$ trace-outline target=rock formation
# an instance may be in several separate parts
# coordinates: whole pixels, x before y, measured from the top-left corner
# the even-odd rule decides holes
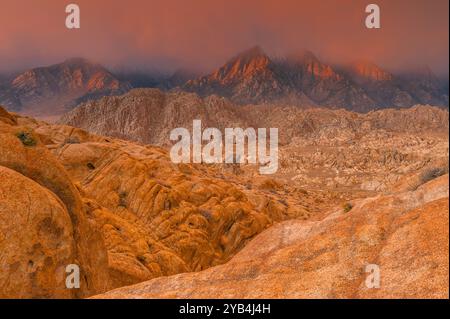
[[[353,192],[359,190],[371,192],[387,190],[406,174],[417,172],[429,167],[443,167],[448,160],[448,111],[428,106],[417,106],[407,109],[386,109],[363,114],[341,110],[331,110],[324,108],[300,109],[296,107],[268,106],[238,106],[223,98],[216,96],[201,98],[193,93],[177,92],[167,93],[154,89],[139,89],[118,97],[108,97],[81,105],[63,117],[60,122],[82,128],[97,134],[113,136],[166,147],[173,145],[169,138],[171,130],[178,127],[191,128],[193,119],[201,119],[203,127],[216,127],[223,131],[227,127],[279,128],[280,154],[279,175],[290,178],[291,182],[302,188],[312,189],[346,189]],[[254,170],[249,170],[250,179]],[[247,174],[245,168],[242,174]]]
[[[216,127],[220,129],[227,127],[280,127],[282,144],[296,137],[307,138],[327,132],[341,130],[353,135],[378,130],[417,133],[424,130],[431,131],[436,129],[440,132],[445,132],[448,127],[448,111],[428,106],[418,106],[408,109],[388,109],[362,114],[340,110],[329,110],[325,108],[313,108],[303,109],[292,107],[275,105],[267,106],[238,106],[226,99],[215,95],[204,98],[192,93],[180,92],[165,93],[157,89],[134,89],[121,96],[105,97],[97,101],[92,101],[82,104],[61,118],[60,123],[79,127],[95,133],[164,146],[170,144],[168,137],[171,130],[177,127],[191,127],[193,119],[200,119],[206,127]]]
[[[3,142],[0,148],[0,167],[4,178],[0,179],[2,228],[0,245],[2,253],[2,269],[7,269],[0,278],[1,297],[79,297],[165,275],[201,270],[227,261],[253,237],[274,223],[290,218],[308,218],[311,213],[304,205],[313,203],[319,197],[323,203],[327,197],[321,195],[279,192],[270,187],[262,189],[248,187],[233,174],[213,167],[172,164],[166,151],[157,147],[145,146],[115,139],[96,136],[81,130],[66,126],[49,125],[35,120],[10,114],[0,109],[0,134]],[[64,288],[64,269],[69,264],[78,264],[82,270],[82,290],[71,293]],[[9,282],[15,276],[22,279],[18,282]]]
[[[1,170],[0,189],[1,199],[0,208],[2,223],[0,247],[2,253],[1,264],[2,274],[0,296],[21,298],[85,296],[107,289],[109,282],[107,276],[97,270],[107,267],[106,254],[101,236],[87,214],[77,187],[73,184],[64,168],[47,149],[38,135],[26,125],[22,125],[19,118],[0,110],[0,166]],[[76,264],[81,267],[83,288],[81,291],[68,291],[65,287],[65,267],[70,264]]]
[[[237,55],[222,66],[208,75],[187,81],[181,88],[205,96],[215,94],[226,97],[238,104],[287,104],[305,106],[319,105],[335,108],[345,108],[352,111],[365,112],[376,109],[391,107],[408,107],[418,104],[428,104],[448,107],[448,90],[442,82],[428,70],[428,72],[396,76],[370,62],[360,61],[350,66],[332,66],[321,61],[312,53],[308,51],[292,54],[283,59],[271,58],[259,47],[254,47]]]
[[[0,103],[5,105],[9,110],[18,111],[40,117],[56,116],[61,114],[79,103],[92,99],[107,95],[115,95],[124,93],[131,88],[126,82],[122,82],[118,79],[110,72],[100,65],[92,63],[87,60],[80,58],[67,59],[62,63],[49,66],[31,69],[18,75],[8,83],[4,84],[0,87]]]
[[[443,80],[434,75],[429,68],[402,74],[395,74],[384,69],[369,61],[359,61],[349,65],[332,65],[323,61],[309,51],[298,52],[282,58],[273,58],[266,54],[260,47],[256,46],[241,53],[228,60],[225,64],[206,75],[200,76],[195,72],[182,69],[169,76],[157,72],[131,71],[124,70],[115,75],[100,65],[92,63],[82,58],[73,58],[59,64],[32,69],[17,75],[11,80],[0,79],[0,103],[14,111],[51,121],[55,121],[63,114],[78,104],[108,96],[120,95],[134,88],[158,88],[168,91],[186,91],[196,93],[203,97],[214,95],[224,97],[239,105],[253,104],[284,105],[305,107],[320,106],[333,109],[342,108],[352,111],[362,112],[393,107],[410,107],[417,104],[426,104],[448,108],[448,80]]]
[[[354,202],[351,211],[336,210],[320,221],[313,222],[287,221],[272,227],[256,237],[228,263],[204,271],[156,279],[139,284],[114,290],[95,298],[448,298],[449,260],[448,249],[449,237],[448,174],[421,186],[415,191],[374,197]],[[375,287],[365,282],[370,281],[366,266],[376,264],[380,271],[380,285]]]
[[[140,285],[115,291],[101,297],[357,297],[442,297],[446,291],[442,283],[448,272],[448,247],[444,243],[445,235],[448,244],[448,175],[438,178],[448,171],[448,111],[422,105],[406,110],[386,110],[362,114],[339,110],[244,106],[240,109],[223,98],[215,96],[203,99],[194,94],[177,92],[165,94],[157,90],[133,90],[129,94],[88,103],[68,115],[67,122],[73,125],[53,125],[0,110],[0,298],[80,298],[104,293],[113,289],[144,282]],[[172,128],[185,125],[198,116],[206,126],[227,127],[257,125],[283,127],[280,173],[270,177],[261,177],[251,165],[172,164],[163,142]],[[363,265],[379,262],[385,286],[380,290],[366,291],[363,285]],[[79,265],[81,272],[81,289],[65,289],[66,267],[71,264]],[[192,279],[211,283],[202,288],[192,283]],[[87,126],[90,132],[73,126]],[[398,283],[403,280],[409,284],[404,287]],[[148,145],[149,141],[165,147]]]

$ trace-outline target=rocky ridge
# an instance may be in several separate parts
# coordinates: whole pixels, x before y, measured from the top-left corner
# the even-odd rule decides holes
[[[448,107],[448,89],[444,82],[440,81],[429,69],[425,72],[403,75],[394,75],[371,62],[365,61],[358,61],[351,65],[335,66],[326,63],[320,60],[309,50],[289,55],[282,59],[269,57],[260,47],[256,46],[237,55],[209,74],[186,82],[180,89],[197,93],[202,96],[215,94],[225,97],[238,104],[279,104],[303,106],[309,107],[317,105],[335,108],[343,108],[353,111],[362,112],[391,107],[410,107],[416,104],[428,104]]]
[[[104,98],[98,101],[83,104],[62,118],[61,123],[82,128],[97,134],[106,135],[169,147],[173,144],[169,139],[171,129],[179,127],[192,128],[192,120],[201,119],[203,128],[215,127],[223,131],[228,127],[279,128],[279,145],[280,165],[277,175],[302,188],[340,190],[347,192],[364,191],[364,192],[385,191],[398,182],[405,175],[414,174],[428,168],[448,166],[448,111],[429,106],[417,106],[407,109],[385,109],[364,114],[340,110],[331,110],[324,108],[300,109],[296,107],[268,106],[238,106],[221,97],[213,96],[202,98],[195,94],[182,92],[165,93],[154,89],[132,90],[123,96]],[[242,175],[252,178],[256,170],[250,165],[242,165]]]
[[[81,58],[75,58],[66,60],[62,63],[49,66],[36,68],[28,70],[18,75],[10,81],[0,86],[0,103],[5,105],[10,111],[18,111],[36,116],[42,117],[61,114],[78,104],[85,101],[107,95],[114,95],[123,94],[131,88],[129,84],[118,79],[110,72],[100,65]]]
[[[220,67],[205,75],[199,76],[197,72],[180,69],[171,75],[165,75],[155,71],[138,71],[122,70],[114,74],[102,66],[81,58],[69,59],[62,63],[28,70],[11,78],[0,79],[0,102],[10,110],[47,120],[55,121],[68,110],[81,103],[107,96],[123,94],[133,88],[158,88],[168,91],[186,91],[196,93],[203,97],[214,95],[222,96],[239,105],[253,104],[288,105],[303,107],[321,106],[333,109],[342,108],[352,111],[365,112],[379,109],[409,107],[418,104],[426,104],[448,108],[448,80],[439,78],[427,67],[401,74],[393,73],[369,61],[358,61],[349,65],[333,65],[323,61],[309,51],[300,51],[281,58],[270,57],[260,47],[256,46],[238,54],[230,59]]]
[[[449,276],[448,249],[449,235],[448,174],[428,183],[411,192],[403,192],[355,201],[351,211],[336,210],[320,221],[304,222],[293,220],[280,223],[263,232],[254,239],[228,263],[199,272],[160,278],[132,286],[117,289],[94,298],[279,298],[448,298],[449,291],[448,280]],[[380,285],[373,288],[367,265],[376,265],[380,272]]]
[[[190,271],[198,271],[227,261],[253,237],[274,223],[291,218],[308,219],[320,206],[313,207],[316,200],[330,204],[327,194],[288,191],[276,183],[263,179],[250,185],[247,180],[238,178],[232,168],[228,171],[202,165],[175,165],[170,161],[167,151],[163,149],[95,135],[69,126],[53,125],[8,113],[0,108],[0,130],[2,142],[0,149],[0,216],[1,220],[0,237],[1,259],[0,296],[7,298],[67,298],[82,297],[150,279]],[[82,271],[82,289],[75,292],[65,289],[65,267],[69,264],[78,264]]]
[[[53,125],[0,110],[0,132],[3,143],[0,147],[0,267],[7,270],[0,275],[0,296],[6,298],[81,298],[142,282],[139,286],[131,286],[99,296],[103,298],[180,297],[327,297],[441,297],[449,291],[442,281],[448,274],[448,248],[444,250],[448,235],[448,177],[435,178],[448,172],[448,112],[426,105],[404,110],[386,110],[361,114],[341,110],[284,108],[244,106],[240,109],[225,99],[214,96],[204,99],[189,93],[165,94],[157,90],[134,90],[123,96],[106,98],[77,109],[68,116],[78,127],[90,113],[89,132],[68,125]],[[218,127],[259,125],[284,127],[280,140],[281,168],[279,174],[269,178],[260,176],[250,165],[173,165],[165,148],[147,145],[148,141],[164,141],[171,128],[190,124],[199,115],[205,125]],[[367,291],[363,284],[363,265],[379,261],[389,289]],[[74,291],[65,289],[65,266],[74,263],[82,268],[82,290]],[[211,279],[211,290],[192,285],[192,279],[202,282]],[[413,257],[415,264],[409,259],[391,258],[398,255]],[[135,139],[139,142],[130,142],[116,137]]]

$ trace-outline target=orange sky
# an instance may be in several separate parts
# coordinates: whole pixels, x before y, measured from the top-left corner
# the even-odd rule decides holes
[[[448,74],[449,32],[448,0],[271,0],[38,0],[0,0],[0,71],[52,63],[74,56],[86,57],[113,66],[176,68],[181,66],[208,70],[219,65],[237,52],[259,43],[268,53],[278,55],[305,48],[310,49],[328,62],[342,62],[360,58],[369,59],[389,68],[402,68],[416,64],[429,64],[436,73]],[[381,6],[382,30],[369,30],[364,27],[365,5],[375,2]],[[81,9],[81,29],[74,31],[65,29],[65,6],[71,2],[79,4]]]

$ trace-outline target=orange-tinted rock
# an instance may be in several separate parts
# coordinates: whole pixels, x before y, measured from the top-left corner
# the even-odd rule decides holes
[[[0,164],[32,179],[60,199],[70,218],[74,231],[75,255],[85,272],[91,290],[83,292],[76,296],[82,296],[159,277],[200,270],[226,262],[253,237],[274,223],[289,218],[308,218],[309,212],[300,204],[305,195],[281,200],[280,195],[269,192],[248,189],[235,180],[236,175],[226,175],[214,166],[194,165],[176,165],[171,162],[167,151],[158,147],[144,146],[124,141],[96,136],[81,130],[65,126],[50,125],[27,118],[19,117],[16,125],[0,125],[0,136],[4,142],[0,147]]]
[[[70,298],[75,297],[75,291],[67,289],[65,285],[66,273],[66,266],[75,262],[76,254],[72,223],[66,208],[57,196],[37,183],[13,170],[0,166],[0,288],[0,298]]]
[[[0,105],[0,121],[7,124],[11,124],[12,125],[17,123],[16,120],[15,116],[9,113]]]
[[[447,176],[414,188],[391,188],[402,192],[346,203],[346,212],[340,207],[345,198],[326,189],[323,175],[317,173],[318,167],[327,167],[342,179],[342,171],[353,177],[369,179],[366,187],[378,185],[371,175],[398,169],[397,175],[422,169],[423,163],[434,164],[433,160],[449,158],[444,136],[436,140],[414,136],[422,129],[441,130],[447,124],[448,113],[428,106],[399,111],[389,110],[362,115],[343,111],[310,110],[304,113],[291,110],[286,117],[298,119],[305,131],[303,138],[292,141],[292,157],[283,157],[281,175],[287,173],[285,164],[304,173],[314,172],[319,188],[306,188],[292,180],[259,177],[246,165],[229,168],[218,165],[176,165],[171,162],[167,150],[113,138],[99,136],[68,126],[52,125],[0,111],[0,168],[6,172],[0,184],[4,196],[0,205],[0,218],[4,218],[0,234],[1,255],[8,270],[0,280],[0,295],[5,296],[58,297],[83,297],[148,280],[137,291],[133,286],[107,296],[266,297],[366,297],[360,286],[363,281],[362,267],[373,260],[382,260],[388,277],[394,280],[379,296],[408,296],[412,292],[397,285],[401,277],[422,296],[441,296],[444,270],[440,265],[445,252],[428,240],[426,234],[436,230],[431,239],[443,247],[442,238],[447,234],[440,226],[445,225],[444,214],[447,208],[440,199],[448,196]],[[192,94],[173,93],[164,104],[160,101],[168,96],[151,89],[143,98],[140,91],[134,91],[125,98],[132,100],[144,99],[135,106],[140,110],[150,103],[152,112],[163,105],[170,121],[161,124],[144,115],[137,126],[127,127],[128,121],[121,122],[127,134],[145,137],[142,125],[148,121],[159,135],[154,140],[160,140],[172,125],[183,122],[180,105],[194,114],[198,108]],[[82,272],[82,289],[78,291],[61,290],[61,266],[67,262],[80,264]],[[58,225],[59,246],[52,250],[56,241],[50,226],[41,231],[40,219],[48,220],[46,213],[35,209],[58,212],[53,221]],[[219,125],[224,126],[233,113],[224,100],[211,96],[210,106],[225,116]],[[398,268],[410,264],[418,265],[419,271],[410,270],[410,277],[399,274]],[[15,179],[35,198],[32,205],[14,183]],[[390,256],[403,251],[413,255],[414,263],[405,258],[394,260]],[[24,210],[36,217],[36,222],[22,226]],[[278,125],[286,122],[285,115],[272,114],[271,119]],[[44,248],[32,254],[28,248],[32,242],[39,242]],[[424,274],[434,276],[435,281],[422,283]],[[8,281],[9,272],[19,281],[17,286]],[[22,272],[30,257],[34,267]],[[296,156],[299,145],[305,146],[300,158]],[[374,190],[372,194],[388,191],[386,187]],[[399,242],[402,236],[411,238],[411,242]],[[43,258],[50,266],[45,269],[41,267]],[[395,148],[403,144],[406,155]],[[351,199],[359,196],[350,189]],[[389,146],[380,149],[380,141]],[[327,213],[329,207],[340,208]],[[294,220],[277,225],[287,219]]]
[[[315,222],[287,221],[274,226],[259,235],[252,241],[228,263],[200,272],[155,279],[148,282],[118,289],[97,297],[102,298],[390,298],[448,298],[449,289],[448,280],[449,276],[448,179],[447,175],[419,187],[416,191],[359,200],[349,212],[336,211],[323,220]],[[369,275],[366,271],[369,264],[375,264],[379,266],[381,279],[379,289],[366,284]]]
[[[75,105],[91,98],[124,93],[132,87],[129,84],[118,79],[110,72],[100,65],[81,58],[73,58],[58,64],[30,69],[18,75],[13,79],[4,84],[0,90],[0,103],[2,102],[11,110],[53,120]]]
[[[86,296],[106,290],[109,284],[107,275],[97,270],[107,268],[107,258],[101,234],[96,228],[95,224],[88,217],[80,195],[64,168],[58,161],[44,146],[35,132],[28,127],[17,125],[4,125],[0,124],[0,166],[6,167],[30,179],[53,194],[58,199],[70,218],[70,226],[73,230],[74,253],[75,259],[71,262],[80,266],[82,274],[81,289],[75,292],[76,296]],[[10,200],[14,200],[14,196]]]
[[[110,264],[115,273],[122,270],[127,278],[135,278],[135,282],[164,275],[170,275],[181,272],[201,270],[225,262],[244,246],[247,241],[273,223],[287,218],[304,216],[306,210],[288,210],[290,203],[280,203],[273,197],[254,191],[250,192],[223,179],[212,177],[218,172],[190,165],[173,165],[166,151],[158,148],[141,146],[119,141],[112,141],[108,143],[90,143],[68,144],[54,150],[61,162],[78,182],[85,196],[95,201],[105,209],[97,209],[108,247]],[[142,243],[137,247],[136,242]],[[121,229],[118,233],[115,228]]]

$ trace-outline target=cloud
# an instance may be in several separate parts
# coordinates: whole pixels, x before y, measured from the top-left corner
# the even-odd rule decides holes
[[[381,8],[382,29],[378,30],[369,30],[364,27],[365,7],[369,2],[361,0],[326,0],[322,1],[290,0],[121,0],[72,0],[81,7],[81,30],[68,30],[64,27],[66,1],[43,0],[39,1],[17,0],[5,0],[0,11],[0,71],[53,63],[75,56],[83,56],[111,66],[122,66],[143,68],[154,67],[173,69],[180,67],[208,70],[219,65],[231,56],[255,44],[259,44],[271,54],[281,55],[291,51],[308,48],[329,62],[345,62],[357,59],[368,59],[390,68],[400,68],[426,64],[439,74],[448,72],[448,56],[449,52],[448,35],[448,0],[427,1],[423,0],[376,0]]]

